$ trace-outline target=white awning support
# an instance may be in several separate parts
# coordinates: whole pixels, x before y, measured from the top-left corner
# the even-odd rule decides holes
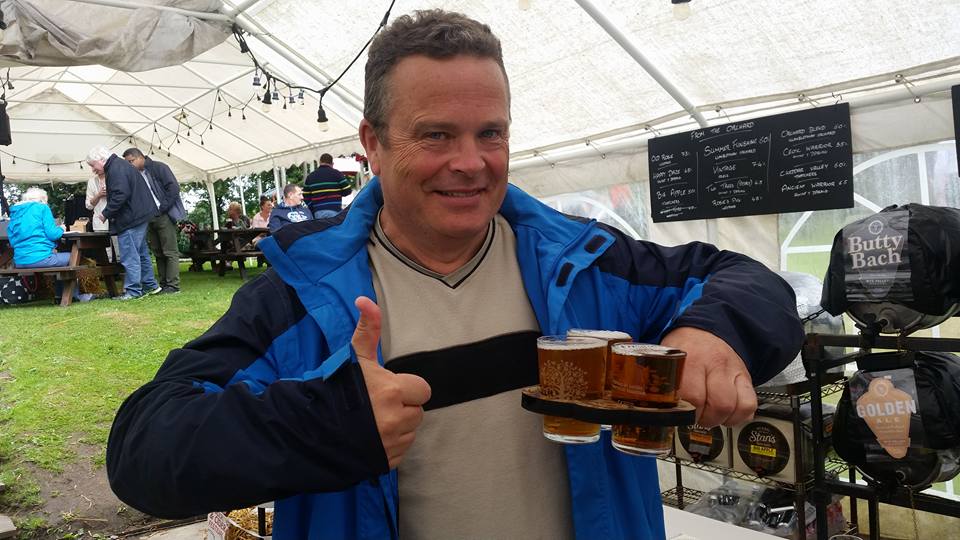
[[[668,79],[661,72],[642,52],[633,39],[614,22],[603,11],[593,4],[592,0],[576,0],[577,4],[597,22],[650,76],[694,118],[701,127],[706,127],[710,124],[697,109],[695,105]]]
[[[213,221],[213,229],[220,229],[219,218],[219,211],[216,200],[214,184],[212,180],[207,180],[205,184],[207,189]]]

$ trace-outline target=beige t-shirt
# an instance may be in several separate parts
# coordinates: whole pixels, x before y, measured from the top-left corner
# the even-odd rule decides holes
[[[446,277],[427,270],[401,254],[384,235],[378,221],[370,237],[369,253],[378,303],[383,311],[382,354],[390,370],[424,375],[434,392],[414,443],[399,467],[400,537],[406,539],[557,539],[574,538],[564,448],[543,438],[541,417],[520,408],[520,388],[537,382],[535,339],[540,329],[526,295],[517,262],[514,233],[505,219],[497,215],[478,254],[464,266]]]

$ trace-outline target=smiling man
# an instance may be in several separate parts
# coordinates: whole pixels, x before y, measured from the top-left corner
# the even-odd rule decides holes
[[[537,382],[536,337],[577,327],[625,331],[642,342],[661,342],[689,352],[680,393],[697,406],[701,425],[732,424],[751,417],[757,405],[752,383],[765,381],[795,357],[803,336],[790,287],[756,261],[700,243],[669,248],[634,240],[608,226],[562,215],[508,184],[510,93],[499,41],[487,26],[457,13],[432,10],[398,18],[371,43],[366,70],[365,109],[359,132],[376,179],[360,192],[348,210],[332,218],[291,224],[259,244],[274,267],[238,292],[229,311],[202,337],[171,353],[155,378],[124,402],[112,429],[107,458],[111,484],[122,500],[151,514],[178,517],[276,499],[274,538],[664,538],[656,461],[614,452],[607,431],[599,444],[559,446],[542,438],[540,418],[520,409],[520,388]]]

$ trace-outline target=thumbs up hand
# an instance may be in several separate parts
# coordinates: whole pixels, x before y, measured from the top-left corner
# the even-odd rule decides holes
[[[396,374],[379,365],[377,353],[381,330],[381,310],[371,299],[360,296],[354,302],[360,313],[360,318],[353,335],[351,343],[358,358],[383,446],[391,469],[396,468],[415,439],[415,432],[423,418],[423,404],[430,400],[431,392],[429,384],[421,377],[409,374]]]

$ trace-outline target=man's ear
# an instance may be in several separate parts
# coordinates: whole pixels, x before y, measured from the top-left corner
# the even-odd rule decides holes
[[[359,135],[360,141],[365,150],[370,168],[374,175],[380,175],[380,165],[382,144],[379,140],[372,125],[366,118],[361,120],[359,128]]]

